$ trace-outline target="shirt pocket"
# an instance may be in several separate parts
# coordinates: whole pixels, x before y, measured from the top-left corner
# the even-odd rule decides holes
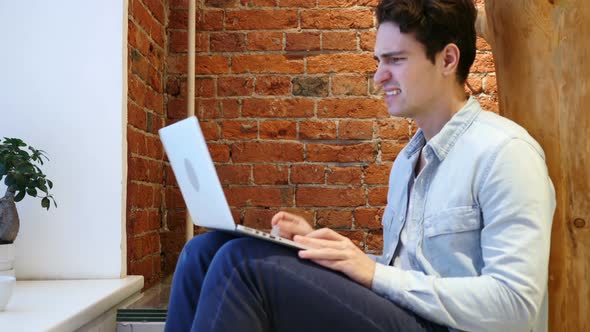
[[[444,277],[469,276],[477,275],[482,266],[481,239],[482,220],[479,208],[472,206],[463,206],[444,210],[424,219],[424,232],[422,250],[425,257],[437,272]]]

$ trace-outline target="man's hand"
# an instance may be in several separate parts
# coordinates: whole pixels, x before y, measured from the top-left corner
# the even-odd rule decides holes
[[[306,235],[310,233],[314,230],[307,221],[303,218],[299,216],[286,212],[281,211],[273,216],[271,221],[272,229],[272,233],[288,239],[292,240],[295,235]]]
[[[293,241],[306,245],[315,249],[303,250],[299,251],[299,257],[303,259],[309,259],[322,266],[339,271],[345,274],[353,280],[370,289],[371,287],[376,264],[349,239],[328,228],[323,228],[312,232],[304,236],[295,236]]]

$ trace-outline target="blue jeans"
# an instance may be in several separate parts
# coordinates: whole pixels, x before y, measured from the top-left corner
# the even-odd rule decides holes
[[[211,232],[194,237],[184,248],[179,258],[173,281],[165,331],[169,332],[192,331],[196,332],[215,331],[307,331],[447,331],[447,329],[423,319],[358,284],[342,274],[298,258],[295,250],[257,239],[237,237],[221,232]]]

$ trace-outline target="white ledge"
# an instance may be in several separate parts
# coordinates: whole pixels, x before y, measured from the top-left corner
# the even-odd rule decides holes
[[[133,295],[141,291],[143,284],[143,276],[129,276],[122,279],[74,280],[28,281],[17,281],[12,297],[4,312],[0,312],[0,326],[2,331],[73,331],[92,321]]]

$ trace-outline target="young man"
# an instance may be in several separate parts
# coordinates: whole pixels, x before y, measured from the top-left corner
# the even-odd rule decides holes
[[[198,236],[186,245],[179,259],[174,279],[166,329],[170,331],[402,331],[545,331],[547,319],[547,278],[551,223],[555,205],[554,189],[548,176],[542,149],[521,127],[492,113],[482,111],[477,101],[464,95],[463,85],[475,56],[475,11],[472,0],[383,0],[377,8],[378,28],[374,55],[379,63],[374,82],[382,86],[390,115],[413,118],[420,129],[396,159],[391,172],[387,206],[383,214],[384,247],[382,257],[367,256],[346,238],[329,229],[315,230],[302,218],[282,211],[273,217],[272,226],[282,235],[316,249],[296,251],[249,238],[239,238],[216,232]]]

